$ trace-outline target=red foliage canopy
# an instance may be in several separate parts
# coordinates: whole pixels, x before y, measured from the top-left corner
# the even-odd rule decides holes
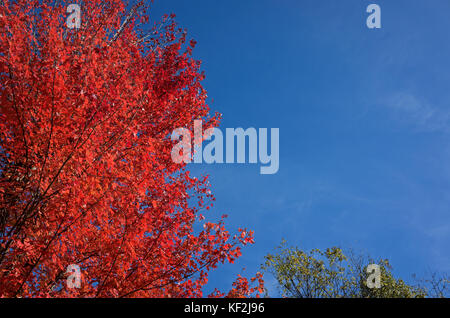
[[[144,26],[148,20],[145,6],[140,3],[127,10],[122,0],[83,0],[81,29],[68,29],[65,24],[67,2],[43,0],[4,0],[0,10],[0,297],[202,297],[202,287],[207,281],[207,272],[222,262],[233,262],[240,254],[240,246],[253,242],[252,232],[243,230],[233,237],[224,227],[223,219],[216,223],[203,223],[203,229],[195,230],[202,219],[200,212],[214,200],[206,177],[198,179],[190,175],[183,165],[173,163],[170,155],[173,144],[169,137],[174,129],[180,127],[190,128],[194,119],[203,118],[205,128],[217,126],[220,116],[210,116],[198,61],[190,57],[195,42],[186,43],[185,32],[177,27],[171,15],[149,28]],[[66,267],[71,264],[80,265],[83,285],[78,290],[66,287]],[[234,297],[253,292],[240,277],[231,293]]]

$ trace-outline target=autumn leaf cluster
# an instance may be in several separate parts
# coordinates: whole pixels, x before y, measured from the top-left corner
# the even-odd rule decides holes
[[[169,137],[174,129],[180,127],[190,128],[195,119],[203,119],[205,128],[218,126],[219,116],[210,114],[199,61],[191,57],[195,41],[187,40],[185,31],[176,26],[173,16],[165,16],[158,22],[149,23],[148,8],[143,2],[128,8],[121,0],[83,0],[81,28],[70,30],[65,25],[67,3],[63,1],[33,0],[4,0],[0,10],[0,297],[200,297],[209,271],[224,262],[232,262],[240,255],[242,246],[253,242],[252,232],[243,229],[236,235],[225,230],[224,218],[214,223],[205,223],[201,214],[214,200],[207,177],[193,177],[183,165],[173,163],[171,159],[172,142]],[[81,289],[68,289],[66,285],[66,267],[71,264],[79,264],[82,275]],[[238,279],[235,290],[240,294],[249,293],[245,281]]]

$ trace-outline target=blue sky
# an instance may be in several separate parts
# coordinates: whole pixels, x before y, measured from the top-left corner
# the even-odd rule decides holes
[[[153,18],[166,13],[175,13],[181,26],[188,29],[189,36],[199,41],[193,55],[202,61],[207,76],[204,85],[213,101],[209,106],[223,114],[222,129],[239,127],[280,128],[280,171],[275,175],[259,175],[259,165],[191,165],[190,169],[197,174],[209,174],[217,200],[212,213],[217,217],[227,212],[229,228],[248,227],[255,231],[256,244],[244,249],[244,254],[236,264],[223,266],[210,275],[210,286],[228,290],[236,275],[245,267],[247,276],[257,271],[265,255],[270,252],[285,238],[289,243],[307,249],[337,246],[356,249],[373,256],[389,258],[397,275],[407,278],[413,273],[422,274],[428,269],[450,272],[450,215],[448,211],[450,203],[450,54],[449,27],[450,2],[446,0],[423,1],[419,0],[372,1],[298,0],[234,0],[222,1],[200,0],[155,0]],[[371,2],[380,5],[382,12],[382,29],[371,30],[366,27],[366,8]],[[266,277],[269,288],[273,279]]]

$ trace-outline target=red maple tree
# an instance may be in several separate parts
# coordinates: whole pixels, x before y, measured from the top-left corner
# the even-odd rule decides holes
[[[203,119],[205,128],[218,126],[219,115],[211,116],[202,82],[204,75],[200,70],[200,62],[191,57],[194,40],[187,43],[185,31],[176,26],[171,15],[148,27],[147,7],[141,2],[127,7],[122,0],[88,0],[82,2],[82,20],[80,29],[69,29],[66,25],[66,9],[68,2],[43,0],[3,0],[0,9],[0,297],[199,297],[207,281],[208,271],[225,262],[233,262],[240,254],[240,247],[253,242],[252,232],[244,229],[234,236],[225,229],[223,218],[216,223],[203,222],[201,211],[209,207],[214,200],[207,177],[194,178],[184,165],[174,164],[171,158],[171,132],[178,127],[191,128],[194,119]],[[229,296],[247,296],[262,289],[262,280],[259,275],[257,289],[250,288],[247,279],[238,278]],[[66,288],[66,268],[71,264],[79,265],[82,275],[81,288]],[[217,291],[211,296],[226,296]]]

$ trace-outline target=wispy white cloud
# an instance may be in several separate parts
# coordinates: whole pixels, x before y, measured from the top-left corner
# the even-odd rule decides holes
[[[391,95],[386,101],[385,104],[393,110],[397,119],[408,125],[413,126],[417,131],[436,132],[441,132],[450,133],[450,111],[447,109],[443,109],[430,104],[427,100],[420,98],[416,95],[410,93],[402,92]]]

